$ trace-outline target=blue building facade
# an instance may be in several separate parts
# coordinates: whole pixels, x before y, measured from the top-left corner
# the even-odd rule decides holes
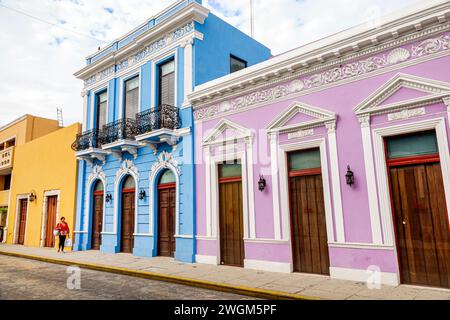
[[[195,216],[194,125],[192,108],[187,102],[186,96],[198,85],[225,75],[231,72],[266,60],[271,56],[270,50],[214,15],[197,0],[183,0],[176,3],[103,49],[88,57],[84,68],[74,74],[84,81],[83,98],[83,131],[72,146],[79,160],[77,203],[74,250],[98,249],[106,253],[128,252],[138,256],[171,256],[180,261],[195,262]]]

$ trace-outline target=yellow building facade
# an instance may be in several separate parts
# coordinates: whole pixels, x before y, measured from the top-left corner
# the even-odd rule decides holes
[[[9,211],[9,207],[11,196],[10,190],[13,183],[14,169],[13,171],[15,148],[18,146],[23,145],[33,140],[60,129],[58,121],[34,116],[27,114],[1,127],[0,128],[0,242],[6,242],[7,224],[7,218]]]
[[[64,128],[60,128],[24,144],[15,146],[13,166],[13,172],[10,191],[7,221],[6,243],[11,244],[22,244],[26,246],[41,247],[53,247],[58,244],[53,235],[54,227],[61,217],[65,217],[72,234],[74,226],[76,201],[77,162],[74,152],[71,148],[71,144],[75,139],[76,135],[81,131],[81,125],[78,123]]]

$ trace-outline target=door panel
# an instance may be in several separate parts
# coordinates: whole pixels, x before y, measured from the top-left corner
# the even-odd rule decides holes
[[[57,203],[58,197],[56,196],[51,196],[47,197],[47,204],[46,223],[45,242],[44,246],[46,247],[50,247],[50,248],[55,246],[55,237],[53,233],[56,223]]]
[[[291,233],[294,271],[297,272],[329,275],[329,259],[327,235],[324,204],[322,178],[321,174],[298,176],[290,178],[290,197],[291,219]]]
[[[134,231],[135,209],[135,192],[124,192],[122,195],[122,212],[121,227],[122,225],[121,232],[121,252],[128,253],[132,253],[133,248],[134,244],[134,236],[133,238]]]
[[[28,200],[26,199],[21,199],[19,203],[19,220],[18,237],[17,244],[22,245],[24,244],[26,225],[27,210]]]
[[[233,182],[219,183],[219,203],[220,235],[220,242],[221,264],[242,267],[244,264],[244,249],[243,214],[242,189],[242,181],[237,181]]]
[[[389,168],[389,172],[396,233],[402,283],[417,285],[425,285],[450,288],[450,246],[449,225],[440,163],[427,163],[423,164]]]
[[[99,250],[101,245],[101,237],[103,217],[103,198],[104,198],[103,194],[97,194],[99,195],[94,195],[93,206],[93,213],[92,228],[91,249],[95,250]]]
[[[159,194],[158,227],[158,255],[161,256],[174,257],[176,247],[175,244],[175,202],[176,188],[160,189]]]

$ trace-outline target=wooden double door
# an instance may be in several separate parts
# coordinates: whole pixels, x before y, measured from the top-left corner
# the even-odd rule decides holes
[[[176,183],[169,183],[167,184],[160,184],[158,187],[158,198],[159,202],[158,215],[158,244],[157,248],[158,252],[158,256],[174,257],[176,248],[175,232],[175,228],[176,190]]]
[[[56,225],[57,216],[57,210],[58,196],[48,196],[47,199],[46,217],[45,226],[45,240],[44,245],[45,247],[49,247],[51,248],[55,246],[55,237],[53,233],[54,229]]]
[[[245,254],[244,249],[243,207],[243,200],[241,166],[238,162],[233,164],[223,164],[219,165],[219,222],[220,244],[220,261],[222,265],[227,265],[232,266],[243,267]]]
[[[28,199],[20,199],[19,202],[19,224],[18,229],[17,244],[22,245],[24,244],[26,227],[27,213],[28,203]]]
[[[101,237],[103,218],[103,214],[104,196],[103,192],[94,192],[93,199],[92,225],[91,245],[91,249],[95,250],[99,250],[101,245]]]
[[[437,147],[423,146],[415,153],[420,155],[405,154],[406,156],[396,157],[395,149],[399,147],[393,143],[393,153],[387,155],[392,207],[397,244],[401,282],[407,284],[450,288],[450,240],[449,223],[440,161]],[[420,147],[420,139],[424,140],[424,134],[421,136],[401,137],[393,141],[398,145],[401,140],[408,144],[408,148],[413,149]]]
[[[121,252],[126,253],[132,253],[134,245],[134,240],[135,218],[135,189],[122,190],[122,203],[121,226]]]
[[[289,184],[290,206],[291,234],[293,265],[294,272],[309,273],[325,275],[329,275],[329,257],[324,202],[320,157],[319,149],[309,150],[291,153],[289,156]]]

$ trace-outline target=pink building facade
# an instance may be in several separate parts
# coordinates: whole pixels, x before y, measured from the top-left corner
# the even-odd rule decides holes
[[[194,109],[196,161],[196,261],[202,263],[227,264],[268,271],[317,273],[340,279],[374,281],[392,285],[403,283],[450,287],[450,244],[449,239],[450,163],[449,147],[450,131],[450,7],[447,1],[414,9],[397,16],[386,17],[376,29],[363,25],[274,57],[262,63],[197,87],[189,98]]]

